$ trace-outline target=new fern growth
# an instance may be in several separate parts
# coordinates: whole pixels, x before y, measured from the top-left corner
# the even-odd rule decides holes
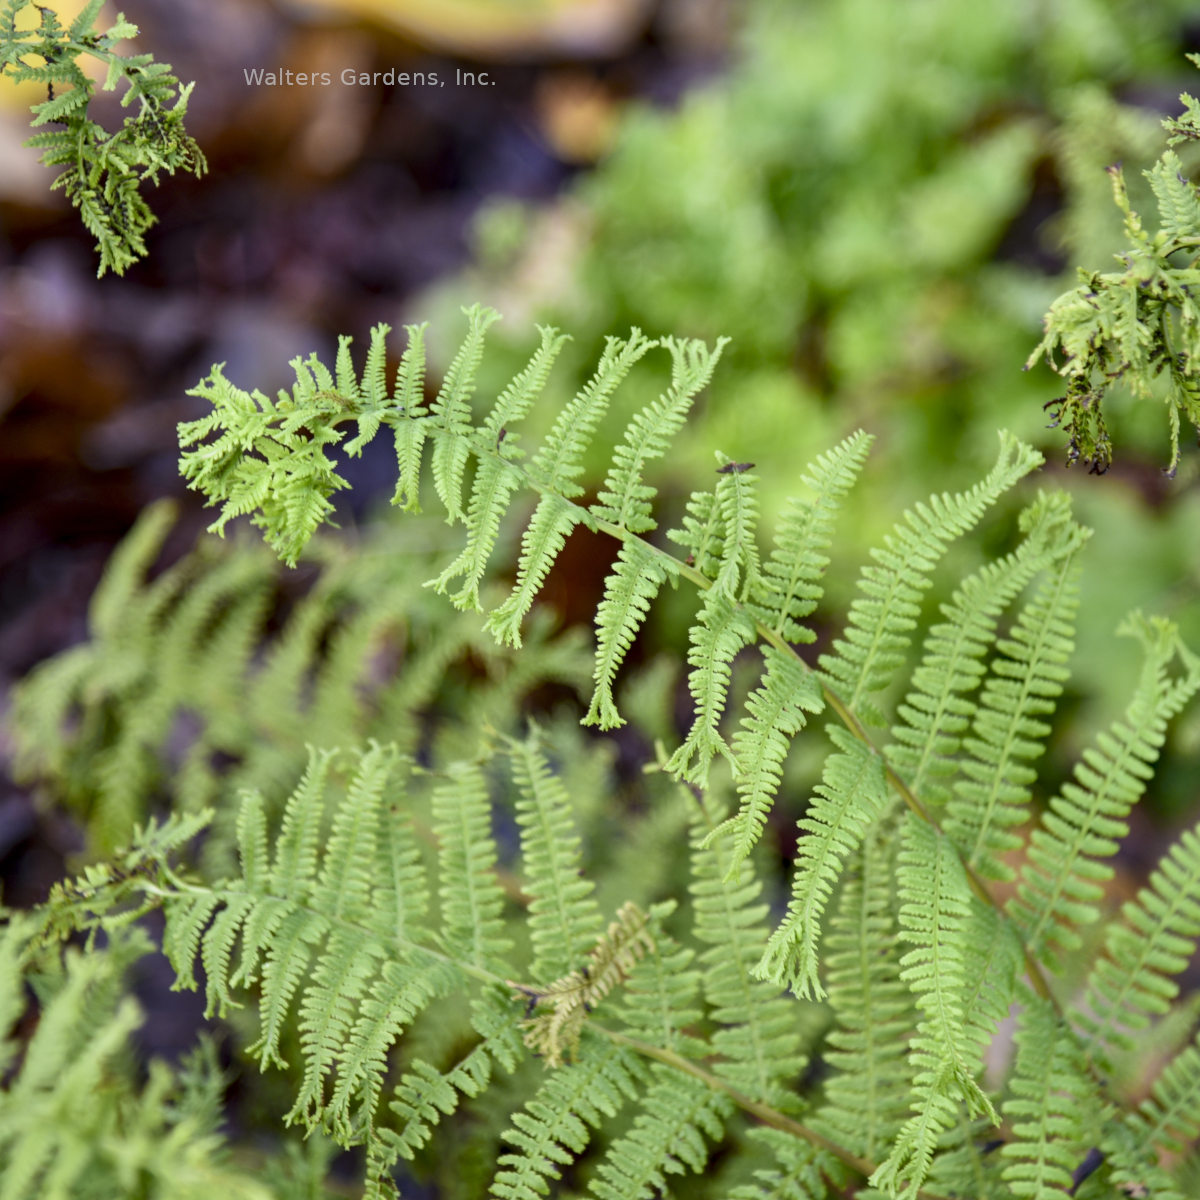
[[[157,183],[160,172],[188,171],[199,177],[207,170],[204,155],[183,125],[193,84],[181,85],[167,64],[155,62],[150,54],[124,55],[117,52],[118,43],[137,36],[138,29],[119,15],[114,25],[102,33],[95,26],[104,0],[89,0],[71,23],[65,26],[52,8],[26,0],[5,0],[0,11],[0,73],[17,83],[32,82],[45,87],[46,99],[32,106],[34,128],[41,129],[25,143],[42,151],[43,164],[61,168],[51,187],[63,190],[96,241],[100,274],[124,271],[146,253],[144,236],[155,220],[140,190],[145,182]],[[120,128],[110,132],[93,120],[89,111],[96,85],[79,64],[82,58],[93,58],[106,69],[102,90],[111,91],[123,84],[122,106],[137,106]]]

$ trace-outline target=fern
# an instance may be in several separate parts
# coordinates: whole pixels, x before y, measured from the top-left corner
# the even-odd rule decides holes
[[[431,1146],[472,1145],[467,1191],[493,1166],[492,1194],[526,1198],[567,1187],[600,1195],[652,1195],[678,1173],[703,1171],[720,1145],[746,1146],[744,1166],[701,1186],[737,1195],[820,1196],[852,1185],[863,1197],[1036,1196],[1076,1178],[1098,1154],[1097,1188],[1143,1177],[1169,1191],[1181,1177],[1156,1157],[1188,1134],[1189,1066],[1163,1074],[1152,1105],[1139,1111],[1102,1088],[1097,1069],[1127,1029],[1164,1010],[1192,928],[1192,840],[1182,838],[1127,919],[1141,937],[1113,936],[1080,1007],[1059,997],[1049,973],[1097,910],[1105,867],[1174,718],[1200,685],[1197,661],[1168,621],[1131,617],[1148,662],[1126,717],[1098,740],[1033,834],[1014,900],[1002,906],[987,880],[1004,877],[1035,794],[1035,766],[1068,675],[1078,564],[1088,539],[1059,494],[1039,495],[1024,509],[1012,553],[958,580],[931,629],[921,618],[949,551],[1040,459],[1006,434],[996,464],[979,485],[911,507],[872,558],[840,636],[812,669],[795,651],[819,602],[836,511],[864,462],[868,439],[856,434],[807,470],[810,498],[786,509],[770,554],[760,552],[752,466],[720,455],[714,486],[691,493],[681,525],[663,537],[644,465],[663,456],[720,352],[668,339],[672,381],[620,434],[603,493],[589,506],[576,477],[610,395],[652,346],[640,334],[608,343],[597,370],[536,454],[524,457],[518,421],[545,383],[562,338],[545,329],[529,361],[478,422],[470,399],[491,315],[472,309],[465,343],[433,406],[424,407],[422,333],[414,326],[392,395],[383,384],[384,328],[375,329],[361,379],[342,340],[333,369],[297,359],[297,386],[274,401],[240,392],[215,372],[204,385],[215,412],[181,428],[185,473],[223,509],[216,525],[249,513],[285,559],[299,559],[336,490],[344,424],[357,424],[353,452],[391,426],[400,450],[399,507],[435,501],[465,532],[432,582],[500,642],[516,642],[540,584],[577,524],[619,543],[599,609],[590,721],[612,727],[631,709],[618,673],[664,582],[701,593],[689,634],[691,726],[658,763],[673,784],[651,813],[615,812],[604,795],[577,798],[571,740],[535,729],[516,741],[478,708],[465,715],[475,734],[425,738],[398,721],[399,747],[376,740],[354,754],[323,741],[281,810],[276,782],[251,787],[214,828],[236,829],[237,860],[204,854],[201,875],[172,863],[202,823],[198,815],[139,831],[131,849],[55,894],[47,931],[122,927],[156,905],[166,913],[165,949],[185,988],[201,963],[210,1013],[253,1002],[259,1067],[287,1072],[288,1121],[365,1151],[368,1196],[388,1196],[400,1159],[421,1170]],[[800,821],[789,910],[774,930],[756,848],[793,741],[816,712],[827,725],[821,781]],[[155,537],[140,535],[109,593],[135,608],[147,591],[147,631],[180,604],[183,648],[220,624],[221,586],[140,583]],[[486,573],[521,493],[533,495],[509,599],[490,592]],[[291,647],[248,672],[281,697],[303,674],[320,619],[312,616]],[[1020,1003],[1017,1061],[1004,1088],[982,1070],[995,1028]],[[382,709],[418,711],[446,659],[434,654]],[[618,867],[596,847],[616,821],[634,827]],[[334,641],[327,674],[344,697],[355,658]],[[1001,1156],[980,1147],[1005,1113],[1012,1142]],[[755,645],[763,674],[743,690],[733,684]],[[252,647],[256,619],[244,616],[227,644]],[[1075,1094],[1084,1125],[1066,1118],[1061,1092]],[[434,488],[423,498],[419,476],[429,458]],[[504,696],[520,695],[521,659]],[[66,716],[46,698],[49,728]]]
[[[25,144],[40,150],[43,164],[61,168],[51,187],[62,189],[97,242],[101,277],[108,269],[120,274],[146,253],[144,236],[155,220],[139,188],[146,180],[156,184],[160,172],[188,171],[199,177],[207,170],[204,156],[183,125],[193,84],[180,85],[167,64],[155,62],[150,54],[122,56],[114,49],[119,42],[136,37],[139,30],[118,14],[115,24],[102,34],[95,26],[103,0],[88,0],[72,23],[64,27],[54,9],[26,0],[5,0],[0,16],[0,73],[18,83],[35,82],[46,87],[47,99],[31,107],[34,127],[55,127],[35,134]],[[121,128],[110,133],[88,116],[96,85],[78,63],[86,55],[107,67],[103,89],[111,92],[124,83],[123,107],[137,103],[137,113],[126,118]]]
[[[1200,687],[1200,662],[1180,643],[1176,629],[1168,622],[1133,614],[1120,631],[1141,641],[1146,657],[1142,677],[1124,720],[1118,721],[1085,752],[1074,780],[1066,783],[1031,836],[1027,865],[1010,908],[1026,943],[1053,965],[1055,947],[1074,949],[1081,941],[1072,926],[1096,920],[1102,882],[1111,876],[1111,869],[1102,860],[1116,852],[1128,812],[1143,790],[1165,735],[1165,725]],[[1175,679],[1168,675],[1168,666],[1178,655],[1185,672]]]
[[[152,947],[145,936],[116,936],[104,951],[49,953],[34,938],[38,920],[24,913],[8,921],[0,931],[0,1059],[7,1077],[0,1099],[0,1195],[9,1200],[35,1195],[52,1200],[175,1196],[195,1200],[218,1193],[239,1200],[269,1200],[275,1195],[253,1174],[231,1164],[220,1132],[222,1085],[213,1054],[202,1045],[185,1069],[177,1072],[155,1059],[140,1086],[129,1066],[130,1043],[142,1019],[136,1003],[124,992],[123,974]],[[23,978],[28,971],[39,1001],[36,1029],[23,1048],[8,1034],[26,1007]]]
[[[1160,394],[1167,411],[1170,439],[1168,474],[1174,475],[1180,456],[1180,427],[1185,419],[1200,433],[1200,387],[1196,377],[1198,313],[1192,291],[1196,265],[1195,244],[1200,232],[1200,201],[1175,152],[1169,148],[1146,174],[1158,208],[1158,229],[1151,233],[1131,205],[1120,165],[1109,168],[1115,202],[1123,217],[1128,248],[1117,256],[1124,269],[1112,272],[1080,271],[1080,285],[1056,298],[1045,319],[1045,335],[1026,364],[1031,367],[1043,356],[1067,382],[1066,394],[1046,406],[1068,435],[1068,464],[1083,461],[1095,474],[1106,471],[1112,459],[1112,447],[1102,408],[1108,391],[1120,380],[1137,399]],[[1184,95],[1185,114],[1163,122],[1172,145],[1200,137],[1200,125],[1195,102]]]

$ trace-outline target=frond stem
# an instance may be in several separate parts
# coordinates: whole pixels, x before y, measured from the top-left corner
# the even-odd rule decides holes
[[[769,1105],[754,1099],[702,1067],[671,1050],[655,1046],[622,1033],[593,1024],[590,1028],[615,1042],[691,1076],[712,1089],[724,1093],[741,1109],[757,1118],[764,1124],[802,1139],[833,1156],[866,1179],[873,1173],[877,1165],[857,1155]],[[920,1190],[916,1194],[917,1200],[951,1200],[941,1194]]]

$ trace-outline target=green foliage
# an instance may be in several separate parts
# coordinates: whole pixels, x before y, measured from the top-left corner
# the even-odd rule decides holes
[[[1115,203],[1123,216],[1127,249],[1117,256],[1124,269],[1105,273],[1080,269],[1081,284],[1055,300],[1045,320],[1045,335],[1028,362],[1031,366],[1044,354],[1067,383],[1066,394],[1046,405],[1068,436],[1068,462],[1084,461],[1095,474],[1104,472],[1112,460],[1112,449],[1103,409],[1104,398],[1115,383],[1122,382],[1137,399],[1161,395],[1169,419],[1171,456],[1167,471],[1173,475],[1179,462],[1181,417],[1200,433],[1200,376],[1194,362],[1200,354],[1200,315],[1191,292],[1200,278],[1196,248],[1200,243],[1200,196],[1185,174],[1179,156],[1169,148],[1146,174],[1158,212],[1158,229],[1151,232],[1131,205],[1120,165],[1109,167]],[[1194,99],[1184,94],[1185,114],[1163,122],[1170,145],[1200,140],[1200,112]]]
[[[151,947],[148,937],[120,934],[103,950],[52,952],[37,944],[35,919],[26,914],[14,916],[0,929],[0,1063],[9,1074],[0,1098],[0,1196],[12,1200],[34,1195],[51,1200],[151,1200],[170,1197],[197,1200],[219,1194],[234,1200],[264,1200],[301,1194],[299,1187],[270,1190],[256,1172],[234,1164],[221,1133],[223,1084],[212,1043],[202,1042],[183,1070],[174,1071],[159,1059],[150,1064],[148,1076],[139,1083],[130,1058],[130,1042],[142,1020],[137,1005],[126,992],[122,977]],[[36,1029],[28,1039],[10,1038],[10,1029],[21,1017],[28,1001],[22,984],[27,977],[36,997]],[[305,1195],[323,1197],[318,1176]]]
[[[290,588],[272,555],[239,539],[230,546],[208,539],[153,577],[148,577],[175,520],[170,504],[148,507],[114,555],[90,604],[90,640],[43,664],[21,682],[14,694],[17,775],[40,782],[85,821],[94,846],[107,851],[120,844],[165,796],[184,812],[216,805],[223,815],[207,853],[228,859],[233,845],[232,801],[245,786],[273,793],[291,786],[304,767],[306,742],[329,748],[383,736],[406,752],[460,752],[485,722],[504,729],[528,692],[552,682],[581,690],[587,679],[587,657],[578,635],[549,639],[549,620],[541,613],[528,632],[519,664],[467,616],[446,619],[445,604],[425,590],[391,538],[378,530],[352,551],[327,539],[310,546],[304,590]],[[440,526],[415,520],[406,551],[431,563],[447,541]]]
[[[137,37],[138,29],[119,14],[114,25],[102,34],[94,27],[104,0],[90,0],[68,26],[64,26],[53,9],[29,0],[5,0],[0,12],[0,72],[17,83],[34,82],[45,86],[47,99],[32,106],[34,127],[51,126],[25,143],[42,151],[42,162],[61,169],[51,187],[63,190],[97,243],[100,276],[110,269],[120,274],[146,253],[144,236],[155,220],[139,188],[147,181],[157,184],[160,172],[188,171],[199,177],[207,170],[204,155],[183,126],[192,84],[180,85],[167,64],[155,62],[150,54],[123,56],[114,49],[120,41]],[[102,90],[111,91],[124,84],[122,107],[137,104],[137,111],[111,134],[88,115],[96,84],[78,63],[87,56],[107,68]]]
[[[1185,1177],[1166,1158],[1194,1139],[1195,1050],[1176,1053],[1141,1106],[1103,1083],[1110,1057],[1154,1017],[1182,1018],[1172,1002],[1199,930],[1195,834],[1180,837],[1143,893],[1107,931],[1106,949],[1076,993],[1071,958],[1101,914],[1110,865],[1175,718],[1200,686],[1200,663],[1168,620],[1133,615],[1125,625],[1146,661],[1124,716],[1098,737],[1043,812],[1037,767],[1068,677],[1080,560],[1088,540],[1061,492],[1030,497],[1008,551],[980,568],[956,569],[947,555],[1041,459],[1006,433],[995,465],[976,485],[911,506],[860,572],[857,597],[815,667],[798,654],[821,602],[837,517],[865,460],[869,441],[859,433],[813,461],[763,556],[751,466],[718,454],[714,483],[691,494],[681,526],[666,533],[644,463],[667,454],[720,351],[680,340],[611,339],[593,376],[535,454],[524,454],[518,422],[546,380],[562,337],[545,329],[531,360],[479,418],[468,400],[492,313],[474,308],[457,366],[432,405],[423,404],[423,330],[413,327],[393,390],[382,380],[385,329],[375,329],[361,380],[342,341],[334,370],[297,360],[297,386],[271,403],[213,373],[200,389],[214,413],[180,428],[185,476],[222,510],[215,528],[248,513],[283,558],[299,562],[339,480],[338,446],[356,454],[386,427],[398,446],[397,508],[435,505],[462,533],[425,567],[435,591],[466,575],[452,606],[503,643],[521,640],[521,620],[576,525],[619,544],[598,608],[593,702],[583,721],[612,727],[648,705],[645,686],[619,694],[614,683],[665,581],[701,593],[688,636],[692,722],[673,754],[661,747],[647,812],[614,812],[606,791],[571,771],[578,745],[551,727],[516,740],[468,709],[476,734],[426,741],[403,723],[354,752],[313,743],[298,785],[247,781],[235,816],[224,788],[210,794],[219,811],[174,817],[136,833],[131,848],[59,888],[41,914],[46,933],[122,928],[152,907],[164,910],[166,952],[184,988],[202,966],[209,1014],[230,1018],[261,1071],[282,1072],[290,1122],[364,1152],[368,1196],[388,1196],[401,1163],[419,1173],[460,1142],[491,1171],[491,1195],[527,1199],[563,1186],[604,1197],[651,1196],[676,1174],[708,1171],[717,1149],[736,1145],[740,1174],[695,1185],[701,1195],[824,1197],[850,1185],[863,1197],[1048,1197],[1092,1170],[1086,1195],[1115,1198],[1137,1181],[1182,1197]],[[774,924],[760,844],[791,748],[812,714],[825,721],[823,772],[799,827],[787,913]],[[204,586],[142,581],[168,518],[156,512],[129,542],[95,603],[96,655],[126,609],[147,642]],[[619,434],[604,490],[592,501],[575,481],[607,400],[654,348],[670,361],[665,388]],[[72,759],[51,683],[29,687],[20,716],[59,737],[58,767]],[[170,645],[197,646],[221,629],[221,603],[201,602]],[[985,1057],[1015,1004],[1017,1056],[1006,1076],[984,1073]],[[175,865],[208,821],[237,850]],[[517,566],[507,599],[485,579],[493,557]],[[933,620],[922,601],[948,571],[960,576]],[[229,645],[256,645],[262,606],[240,620]],[[222,677],[228,690],[256,677],[245,658]],[[350,746],[372,725],[360,714],[341,727]],[[610,847],[612,823],[628,826],[628,858]],[[1016,882],[1006,903],[988,880]],[[1001,1155],[985,1145],[1003,1119]],[[354,711],[352,689],[330,704]]]

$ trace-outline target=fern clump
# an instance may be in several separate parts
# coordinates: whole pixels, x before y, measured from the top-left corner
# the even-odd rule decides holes
[[[144,236],[155,220],[140,190],[145,182],[157,183],[160,173],[190,172],[200,177],[206,170],[205,156],[183,125],[193,84],[181,85],[167,64],[155,62],[150,54],[123,56],[116,51],[117,43],[137,36],[138,29],[119,14],[114,25],[102,33],[95,26],[104,0],[89,0],[69,25],[63,25],[53,8],[26,0],[5,0],[0,10],[0,73],[17,83],[32,82],[45,86],[46,99],[32,106],[34,128],[48,126],[25,143],[40,150],[46,166],[61,168],[51,187],[63,190],[96,241],[100,276],[110,269],[119,275],[146,253]],[[115,132],[104,129],[88,115],[96,85],[78,62],[86,56],[105,66],[104,91],[125,84],[121,105],[138,107]]]
[[[397,507],[435,506],[466,533],[428,583],[501,644],[526,643],[534,597],[576,526],[609,536],[618,548],[598,606],[591,702],[582,721],[611,729],[639,709],[615,685],[665,582],[699,594],[688,638],[692,719],[674,752],[660,744],[643,815],[623,814],[631,839],[624,865],[595,833],[613,819],[607,786],[579,774],[549,728],[516,738],[475,714],[476,734],[431,747],[404,727],[352,749],[313,743],[288,797],[266,776],[217,808],[143,826],[128,849],[59,887],[41,913],[43,935],[120,928],[153,907],[165,914],[164,949],[185,989],[202,967],[209,1015],[231,1020],[258,1070],[282,1073],[292,1100],[285,1120],[362,1151],[368,1197],[392,1195],[398,1170],[435,1170],[430,1153],[465,1136],[473,1151],[458,1166],[469,1190],[528,1200],[565,1185],[604,1198],[650,1196],[680,1173],[707,1172],[718,1149],[737,1145],[736,1168],[695,1185],[703,1195],[763,1196],[1047,1197],[1087,1181],[1088,1195],[1188,1194],[1172,1158],[1195,1137],[1196,1059],[1176,983],[1200,934],[1200,866],[1194,832],[1180,837],[1080,971],[1076,958],[1103,911],[1112,862],[1175,719],[1200,688],[1200,662],[1168,620],[1134,613],[1119,631],[1139,642],[1145,663],[1124,715],[1098,734],[1044,808],[1038,771],[1069,676],[1081,560],[1090,539],[1061,492],[1030,494],[1007,553],[957,578],[932,620],[925,610],[949,555],[1042,460],[1006,433],[994,464],[975,485],[912,505],[865,565],[841,632],[812,663],[801,656],[821,604],[839,510],[866,461],[870,439],[857,433],[813,461],[763,552],[753,466],[724,455],[669,529],[644,465],[665,455],[722,348],[633,334],[609,340],[592,377],[534,452],[524,451],[518,423],[543,389],[563,338],[545,328],[529,361],[479,419],[471,399],[493,312],[473,308],[460,352],[432,402],[425,401],[422,328],[412,326],[393,387],[384,379],[386,329],[376,328],[361,378],[343,338],[334,366],[297,360],[297,386],[273,399],[239,390],[216,369],[197,391],[214,411],[180,428],[184,475],[222,509],[215,528],[249,514],[284,561],[299,562],[342,485],[337,452],[357,453],[386,427],[397,449]],[[797,831],[786,912],[773,918],[760,843],[800,735],[824,757]],[[665,387],[619,434],[603,489],[591,500],[575,480],[608,400],[643,357],[658,349],[671,364]],[[1146,1099],[1113,1075],[1133,1033],[1162,1017],[1168,1059]],[[118,597],[139,595],[138,572],[159,534],[140,533],[97,604],[98,633]],[[1016,1013],[1016,1055],[1006,1071],[984,1071],[1001,1022]],[[506,591],[492,591],[486,573],[507,546],[516,569]],[[189,863],[188,845],[205,828],[232,847]]]

